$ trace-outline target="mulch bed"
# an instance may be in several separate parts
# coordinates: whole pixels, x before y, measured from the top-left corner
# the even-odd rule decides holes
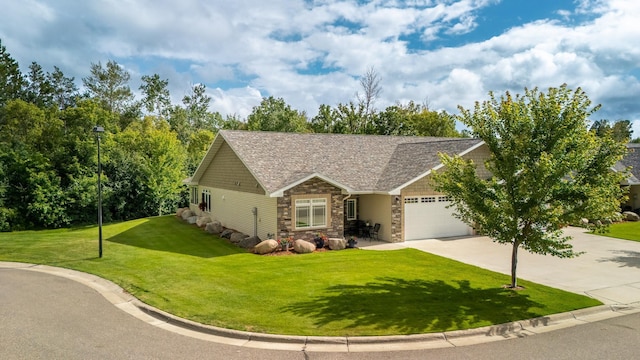
[[[299,254],[291,249],[289,251],[279,250],[277,250],[271,253],[265,254],[262,256],[282,256],[297,255]],[[326,248],[320,248],[322,249],[317,249],[313,251],[315,252],[321,252],[330,251],[330,249]]]

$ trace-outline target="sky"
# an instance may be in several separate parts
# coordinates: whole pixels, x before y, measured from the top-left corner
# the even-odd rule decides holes
[[[374,105],[379,111],[397,102],[411,101],[426,104],[432,109],[458,114],[458,107],[472,108],[475,102],[488,100],[488,92],[522,94],[525,88],[545,90],[566,83],[571,89],[582,88],[593,102],[603,106],[591,119],[632,120],[635,138],[640,135],[640,1],[634,0],[342,0],[180,0],[0,0],[0,39],[12,57],[18,61],[24,72],[33,60],[50,72],[56,65],[69,77],[73,76],[80,87],[92,64],[114,59],[131,74],[131,89],[138,92],[141,76],[156,74],[168,80],[173,102],[178,103],[194,84],[205,84],[212,99],[211,110],[246,117],[264,96],[282,98],[294,108],[314,116],[322,103],[333,106],[355,100],[355,94],[362,91],[358,79],[372,68],[380,78],[381,94]]]

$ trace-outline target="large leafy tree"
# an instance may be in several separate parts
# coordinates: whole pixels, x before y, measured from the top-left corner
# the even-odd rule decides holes
[[[625,175],[609,170],[626,152],[625,146],[608,136],[598,137],[588,130],[588,118],[598,107],[593,108],[586,94],[580,89],[573,91],[565,85],[558,88],[550,88],[546,94],[537,90],[525,90],[524,96],[506,94],[497,99],[491,92],[489,101],[476,104],[473,111],[461,108],[460,120],[485,142],[491,155],[484,165],[492,175],[488,178],[480,177],[473,162],[460,157],[441,155],[445,168],[434,176],[436,189],[450,195],[461,219],[477,228],[496,242],[512,245],[511,268],[511,288],[517,287],[517,270],[518,250],[522,248],[534,253],[564,257],[576,256],[568,237],[564,235],[561,228],[582,218],[598,220],[615,218],[623,193],[619,184]]]
[[[105,134],[104,139],[105,158],[104,163],[104,173],[107,178],[105,184],[106,196],[105,204],[112,219],[127,219],[152,215],[162,215],[174,210],[180,200],[180,193],[182,186],[182,180],[187,176],[183,168],[185,160],[185,155],[182,147],[174,132],[170,131],[168,123],[153,123],[152,118],[148,117],[141,121],[133,123],[125,130],[116,134]]]
[[[249,130],[258,131],[302,132],[308,132],[307,120],[305,113],[293,109],[281,98],[275,98],[271,96],[262,100],[259,106],[255,106],[247,119],[247,125]]]
[[[404,135],[425,136],[448,137],[459,137],[460,133],[455,128],[455,118],[444,111],[439,112],[431,110],[425,105],[420,105],[411,101],[406,104],[398,104],[388,107],[375,118],[375,133],[382,135]]]

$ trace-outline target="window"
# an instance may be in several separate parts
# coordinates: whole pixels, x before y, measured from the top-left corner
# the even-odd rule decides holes
[[[191,190],[190,200],[191,204],[198,204],[198,190],[197,186],[192,186],[190,190]]]
[[[434,196],[431,196],[427,197],[422,197],[421,199],[421,203],[433,203],[437,200],[436,199]]]
[[[438,199],[439,202],[449,202],[451,201],[451,197],[449,196],[440,196]]]
[[[346,207],[347,219],[348,220],[356,220],[357,218],[357,206],[356,199],[347,199]]]
[[[211,213],[211,194],[210,190],[206,189],[203,189],[202,192],[201,199],[201,203],[202,205],[201,210]]]
[[[296,228],[302,228],[327,227],[327,198],[314,198],[312,199],[299,199],[295,200],[295,223]]]
[[[416,197],[408,197],[404,199],[404,201],[406,204],[413,203],[418,203],[418,198]]]

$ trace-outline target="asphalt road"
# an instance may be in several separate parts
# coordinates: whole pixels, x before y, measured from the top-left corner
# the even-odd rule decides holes
[[[636,359],[640,351],[640,314],[629,315],[518,339],[498,341],[478,345],[426,350],[365,353],[315,353],[296,351],[267,350],[226,345],[196,339],[170,332],[143,322],[117,308],[94,290],[72,280],[42,273],[13,269],[0,269],[0,359],[266,359],[491,359],[513,357],[524,359]]]

